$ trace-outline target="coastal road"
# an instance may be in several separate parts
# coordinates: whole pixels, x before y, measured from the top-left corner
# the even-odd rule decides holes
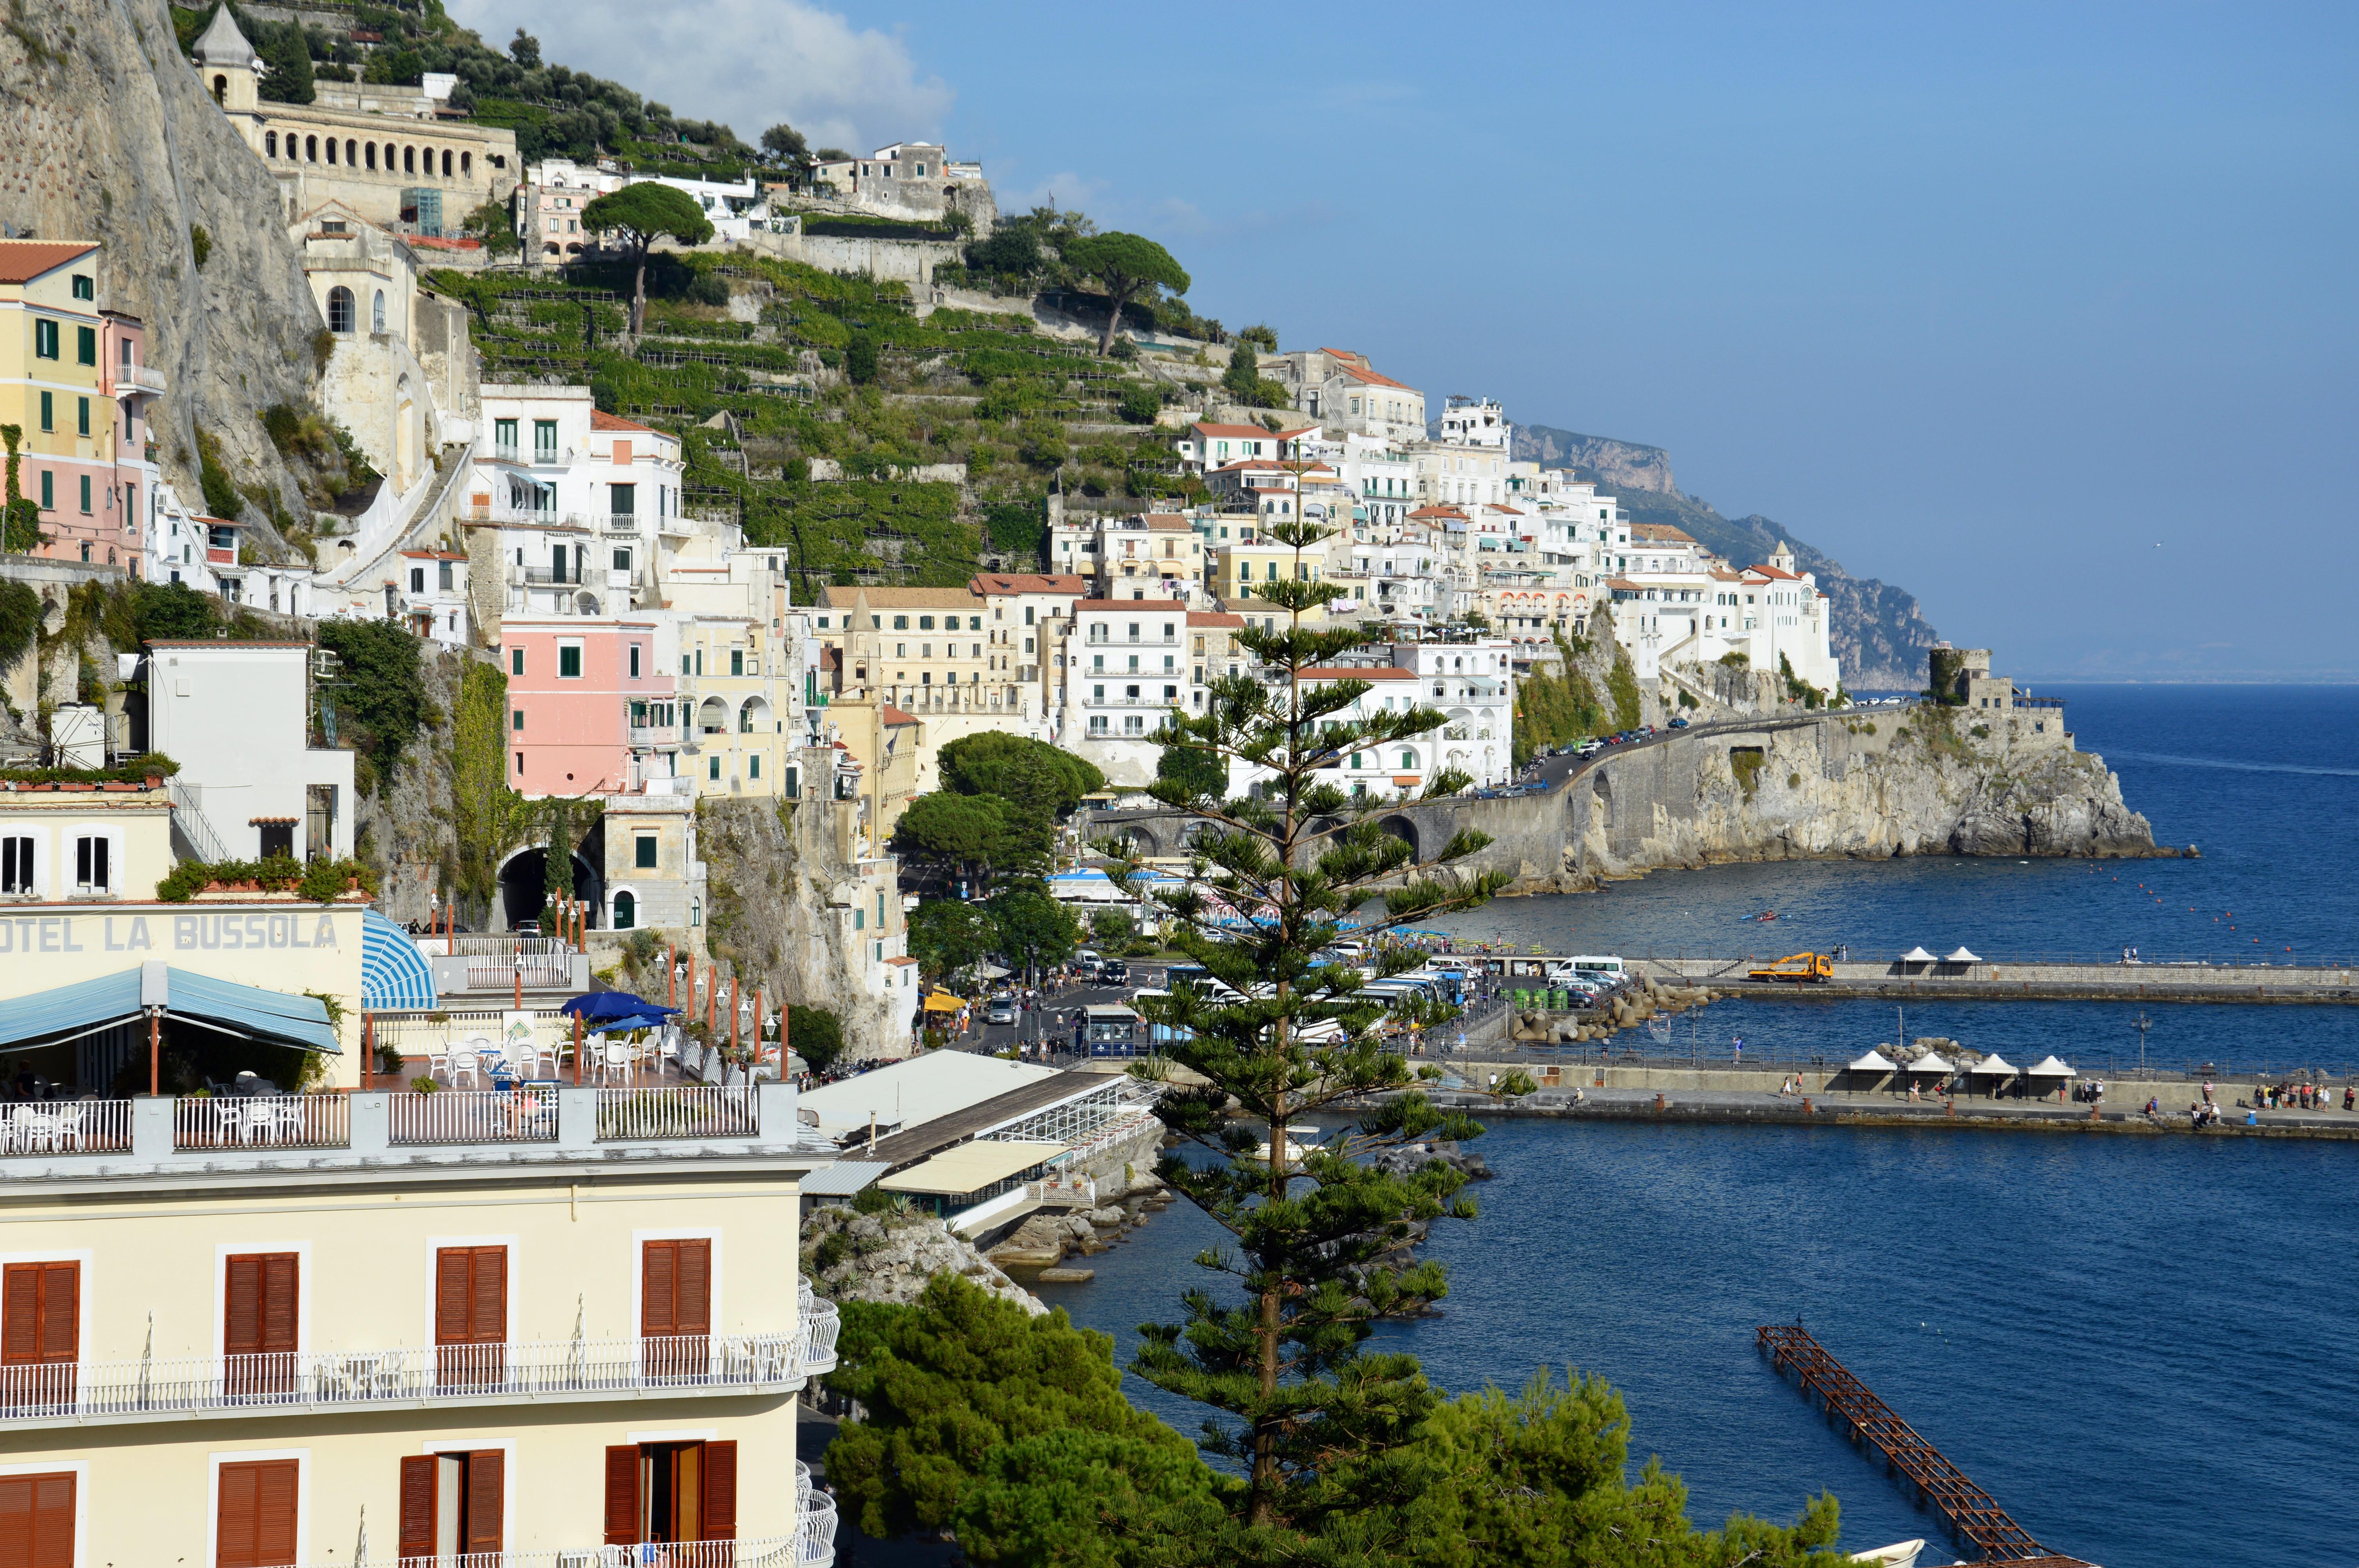
[[[1886,713],[1906,714],[1914,704],[1896,706],[1828,709],[1797,715],[1739,720],[1722,720],[1692,724],[1683,730],[1664,729],[1653,737],[1608,748],[1593,757],[1585,759],[1568,753],[1542,760],[1537,778],[1551,793],[1585,772],[1618,757],[1681,739],[1691,739],[1710,735],[1788,729],[1822,722],[1832,717],[1850,715],[1872,717]]]

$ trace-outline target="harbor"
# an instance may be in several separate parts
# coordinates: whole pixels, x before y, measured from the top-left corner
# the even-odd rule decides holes
[[[2256,1003],[2359,1004],[2359,964],[2226,964],[2197,959],[2151,962],[2070,958],[1995,961],[1971,956],[1906,956],[1869,962],[1816,953],[1779,953],[1766,956],[1629,957],[1619,961],[1629,975],[1669,986],[1711,988],[1718,996],[1767,1000],[2046,1000],[2251,1004]],[[1436,957],[1436,964],[1457,965],[1539,989],[1577,961],[1579,955],[1535,950],[1522,953],[1461,951]],[[1768,972],[1816,957],[1825,959],[1809,978]]]

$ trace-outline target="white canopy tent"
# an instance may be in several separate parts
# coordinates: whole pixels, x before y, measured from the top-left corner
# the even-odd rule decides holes
[[[1899,961],[1906,963],[1926,963],[1937,961],[1934,956],[1920,945],[1901,955]]]
[[[2016,1076],[2018,1070],[1994,1053],[1966,1068],[1970,1075],[2006,1076]]]
[[[2025,1071],[2025,1076],[2037,1077],[2047,1076],[2071,1078],[2078,1076],[2076,1071],[2051,1054]]]
[[[1910,1074],[1948,1074],[1955,1071],[1953,1065],[1937,1053],[1930,1053],[1907,1065],[1904,1070]]]
[[[1963,963],[1968,964],[1980,962],[1980,957],[1962,944],[1957,949],[1951,954],[1942,961],[1950,963]]]
[[[1894,1070],[1894,1064],[1884,1056],[1876,1050],[1871,1049],[1867,1054],[1847,1064],[1845,1071],[1856,1073],[1887,1073]]]

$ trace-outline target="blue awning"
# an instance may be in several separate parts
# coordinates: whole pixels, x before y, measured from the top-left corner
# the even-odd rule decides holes
[[[0,1047],[40,1042],[62,1044],[68,1039],[143,1017],[148,1005],[161,1006],[165,1017],[309,1049],[341,1054],[323,1003],[309,995],[267,990],[152,962],[117,973],[0,1002]]]
[[[406,931],[371,906],[363,911],[362,1006],[365,1011],[432,1010],[438,1006],[438,996],[430,964]]]

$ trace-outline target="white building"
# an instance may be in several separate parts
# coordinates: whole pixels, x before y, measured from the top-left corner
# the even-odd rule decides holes
[[[1505,637],[1488,636],[1467,641],[1428,641],[1392,643],[1387,651],[1391,666],[1410,671],[1418,677],[1419,699],[1445,714],[1446,722],[1439,736],[1438,766],[1464,771],[1480,788],[1513,781],[1514,647]]]
[[[1512,428],[1500,404],[1489,398],[1478,399],[1454,395],[1447,399],[1441,421],[1440,439],[1443,444],[1493,449],[1503,453],[1510,449]]]
[[[1425,395],[1416,389],[1375,372],[1365,354],[1321,347],[1270,356],[1261,362],[1262,374],[1288,387],[1296,408],[1335,434],[1356,434],[1396,446],[1423,439],[1427,434]]]
[[[1199,706],[1186,638],[1190,616],[1185,600],[1084,600],[1074,605],[1073,630],[1067,643],[1066,707],[1058,743],[1098,766],[1113,785],[1136,787],[1153,780],[1161,748],[1152,738],[1174,708],[1194,711]]]
[[[290,855],[299,860],[349,858],[353,854],[354,752],[314,745],[312,646],[303,642],[151,641],[140,657],[130,710],[133,750],[163,752],[180,765],[172,782],[174,829],[181,855],[210,861]],[[335,682],[323,682],[323,702],[335,701]]]
[[[645,608],[655,601],[655,560],[667,540],[675,547],[694,530],[680,510],[681,458],[679,438],[594,408],[588,387],[493,384],[482,387],[482,420],[490,440],[479,446],[467,517],[469,526],[497,528],[502,603],[510,611],[535,614],[595,614]]]
[[[549,159],[527,168],[526,182],[516,194],[516,226],[527,260],[556,261],[578,255],[595,245],[594,238],[581,227],[581,211],[592,200],[620,189],[627,178],[612,167],[584,167],[568,159]]]
[[[1174,444],[1185,470],[1201,475],[1245,460],[1288,460],[1304,457],[1303,444],[1320,434],[1317,427],[1311,425],[1272,431],[1260,426],[1198,422]]]

